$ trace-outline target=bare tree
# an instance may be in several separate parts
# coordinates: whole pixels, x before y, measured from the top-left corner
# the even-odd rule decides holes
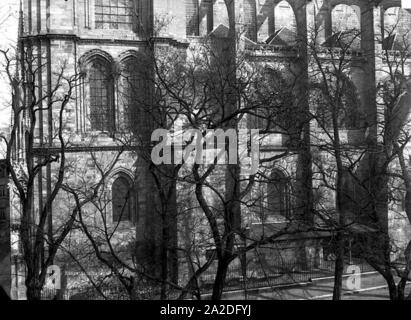
[[[25,280],[27,299],[32,300],[41,299],[41,293],[48,275],[48,269],[54,262],[64,241],[74,227],[79,213],[79,208],[93,200],[97,195],[110,169],[100,176],[99,180],[95,183],[85,197],[76,193],[70,179],[77,161],[68,154],[68,149],[73,146],[69,132],[66,127],[67,110],[75,97],[75,90],[81,75],[77,74],[70,75],[65,61],[51,72],[51,76],[49,90],[44,90],[39,81],[47,67],[44,58],[30,46],[25,46],[21,40],[16,55],[12,55],[12,50],[1,51],[4,63],[3,70],[7,77],[10,87],[12,98],[8,108],[12,116],[11,132],[0,137],[6,146],[6,154],[5,158],[12,185],[11,193],[13,214],[12,219],[17,227],[18,242],[26,272]],[[53,112],[54,122],[49,128],[47,145],[39,128],[43,128],[43,113]],[[64,204],[64,194],[75,194],[80,203],[75,206],[69,203]],[[45,172],[49,172],[49,189],[40,201],[37,196],[46,182]]]
[[[403,228],[409,226],[409,192],[408,188],[409,180],[407,165],[405,159],[410,140],[409,133],[409,97],[410,93],[409,78],[409,70],[407,66],[410,57],[409,30],[400,23],[401,15],[408,14],[400,11],[393,25],[384,26],[383,50],[377,58],[382,62],[378,71],[382,74],[377,87],[377,105],[379,112],[379,124],[382,129],[380,134],[382,143],[376,170],[379,184],[378,185],[385,194],[387,217],[377,217],[377,228],[381,245],[376,250],[373,256],[366,254],[371,246],[374,250],[372,243],[367,243],[364,250],[366,258],[375,269],[383,276],[387,283],[391,300],[402,300],[406,298],[405,291],[406,285],[409,280],[410,260],[409,254],[410,248],[407,234],[403,234],[402,245],[398,245],[398,239],[393,238],[392,221],[396,219]],[[396,277],[400,278],[396,284]],[[399,261],[395,256],[400,257]]]
[[[310,89],[311,115],[316,127],[312,130],[313,136],[313,147],[320,156],[315,162],[316,170],[315,176],[318,177],[320,189],[328,189],[335,194],[335,204],[331,206],[332,210],[323,210],[331,207],[326,204],[320,204],[320,211],[323,222],[329,225],[336,233],[336,260],[333,299],[341,300],[342,278],[344,271],[344,263],[348,228],[353,222],[346,209],[347,196],[343,181],[354,172],[358,160],[364,151],[358,142],[350,138],[348,142],[340,135],[354,130],[365,133],[364,122],[364,117],[361,113],[361,108],[358,95],[350,77],[350,72],[356,59],[354,46],[360,36],[360,31],[355,29],[338,32],[323,44],[317,44],[318,29],[311,30],[312,38],[309,43],[309,51],[311,58],[309,66],[310,70]],[[326,203],[332,199],[325,199]],[[331,164],[325,160],[331,160]]]
[[[379,79],[374,113],[370,114],[361,105],[358,93],[350,77],[356,70],[362,70],[356,62],[356,43],[360,34],[358,30],[348,30],[344,32],[337,32],[320,47],[316,41],[312,41],[311,50],[313,59],[311,93],[313,107],[311,116],[322,133],[313,145],[322,155],[315,162],[317,174],[320,183],[335,194],[335,207],[327,210],[323,204],[318,216],[326,215],[329,224],[334,226],[337,236],[334,299],[341,299],[342,280],[345,252],[352,250],[361,256],[387,280],[391,299],[403,299],[409,272],[409,250],[407,246],[401,249],[405,260],[401,263],[392,260],[393,253],[399,249],[392,236],[391,223],[393,209],[403,193],[407,196],[407,167],[404,156],[409,140],[408,129],[408,108],[407,62],[409,58],[409,48],[406,34],[400,37],[396,25],[385,31],[384,39],[378,39],[383,45],[382,54],[376,56],[379,68],[376,73],[383,76]],[[324,156],[328,154],[333,159],[331,163],[326,163]],[[347,247],[350,237],[354,242],[353,246]],[[363,231],[358,233],[358,224]],[[401,280],[396,284],[397,275]]]
[[[115,231],[104,218],[105,203],[110,199],[99,198],[95,205],[103,223],[98,226],[89,226],[84,218],[79,221],[98,259],[120,283],[129,299],[137,299],[136,289],[145,286],[154,291],[160,287],[159,298],[170,297],[172,292],[179,292],[179,299],[191,294],[201,299],[202,291],[199,284],[202,275],[213,265],[217,264],[213,281],[213,299],[221,299],[229,266],[239,258],[245,266],[247,254],[273,242],[276,238],[286,234],[299,234],[311,227],[300,223],[301,219],[294,216],[286,216],[285,211],[277,214],[284,214],[285,229],[270,232],[268,228],[262,234],[250,235],[246,227],[251,217],[243,221],[241,208],[248,212],[263,212],[267,205],[256,191],[258,184],[278,183],[278,178],[270,175],[273,162],[298,156],[299,134],[305,120],[298,118],[298,108],[291,106],[294,102],[291,93],[296,82],[290,70],[290,80],[284,80],[274,66],[270,68],[249,60],[246,53],[237,48],[241,37],[237,33],[234,39],[236,50],[227,46],[227,38],[208,37],[188,48],[163,50],[154,37],[150,40],[144,64],[153,70],[151,75],[144,75],[150,84],[152,97],[148,99],[135,98],[135,106],[140,108],[153,129],[162,128],[163,158],[169,161],[159,162],[152,159],[153,147],[145,142],[146,137],[136,134],[136,148],[141,159],[145,161],[153,180],[153,205],[161,241],[161,273],[153,273],[143,262],[136,259],[136,251],[116,247]],[[182,162],[173,162],[172,158],[178,156],[171,147],[167,150],[165,140],[173,136],[177,138],[191,129],[197,129],[201,133],[199,141],[207,142],[209,131],[218,129],[233,130],[237,136],[239,127],[254,120],[261,130],[261,140],[274,134],[284,135],[291,145],[283,147],[285,151],[256,159],[264,165],[252,175],[240,175],[240,162],[221,165],[215,160],[206,164],[192,163],[189,150],[196,137],[181,138],[181,146]],[[191,217],[200,221],[198,228],[191,230],[200,240],[186,247],[175,242],[176,224]],[[177,252],[186,257],[191,275],[182,283],[177,283],[170,271]],[[225,153],[233,150],[229,143],[235,144],[235,158],[239,159],[240,141],[229,141],[223,140],[218,147]],[[204,259],[204,247],[211,248],[213,253]],[[290,65],[286,64],[283,71],[287,72]],[[298,120],[300,124],[291,123],[291,119]],[[263,225],[267,223],[264,217],[260,217]],[[213,147],[217,137],[212,136]],[[80,217],[84,217],[80,209]]]

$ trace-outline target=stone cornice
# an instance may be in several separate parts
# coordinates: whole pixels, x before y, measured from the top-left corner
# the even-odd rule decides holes
[[[103,152],[118,151],[138,151],[144,148],[140,146],[117,146],[113,145],[111,146],[71,146],[64,149],[64,153],[68,154],[71,153],[100,152],[99,151]],[[33,154],[38,156],[42,155],[53,154],[57,154],[61,153],[61,149],[58,147],[34,147],[33,150]]]
[[[24,41],[29,41],[36,42],[34,41],[55,40],[69,40],[77,42],[83,44],[100,44],[115,45],[146,46],[149,40],[123,39],[115,39],[97,38],[81,37],[75,34],[59,33],[45,33],[47,34],[24,35],[19,38]],[[189,44],[188,42],[182,42],[172,38],[164,37],[155,37],[150,40],[155,44],[165,44],[177,47],[183,48],[187,48]]]

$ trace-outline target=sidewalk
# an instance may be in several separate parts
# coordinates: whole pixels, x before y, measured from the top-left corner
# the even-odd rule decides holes
[[[306,284],[297,284],[288,287],[272,288],[265,288],[254,290],[250,290],[247,294],[246,298],[243,291],[227,292],[224,294],[223,299],[232,300],[241,300],[245,299],[252,300],[332,300],[333,284],[333,279],[331,276],[330,278],[314,279],[312,283]],[[354,292],[346,288],[347,276],[344,277],[343,282],[343,300],[389,300],[389,295],[386,283],[382,276],[376,272],[370,272],[361,274],[361,288]]]

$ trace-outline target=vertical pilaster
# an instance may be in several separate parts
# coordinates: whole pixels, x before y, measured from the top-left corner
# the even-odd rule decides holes
[[[300,112],[301,116],[300,120],[302,125],[301,140],[301,149],[298,156],[297,165],[297,207],[299,212],[297,212],[299,219],[308,223],[313,223],[313,217],[312,172],[312,162],[310,146],[311,145],[310,132],[308,93],[308,76],[307,39],[307,10],[306,5],[302,5],[298,1],[292,4],[296,18],[298,46],[298,56],[292,66],[295,70],[292,74],[296,74],[294,96],[296,106]]]
[[[244,0],[243,13],[243,17],[245,32],[245,36],[251,40],[255,42],[257,42],[257,15],[256,0]]]
[[[368,137],[370,142],[375,143],[377,142],[377,121],[376,98],[376,79],[375,75],[376,69],[376,55],[375,36],[376,22],[378,22],[378,13],[379,9],[370,4],[370,5],[364,4],[361,8],[361,48],[364,58],[363,70],[364,69],[362,85],[362,92],[365,105],[364,104],[365,110],[364,110],[368,125]]]

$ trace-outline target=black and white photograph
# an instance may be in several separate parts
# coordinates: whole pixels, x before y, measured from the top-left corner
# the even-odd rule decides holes
[[[411,0],[0,0],[0,300],[158,301],[148,311],[164,319],[227,316],[257,319],[255,301],[304,300],[411,300]]]

